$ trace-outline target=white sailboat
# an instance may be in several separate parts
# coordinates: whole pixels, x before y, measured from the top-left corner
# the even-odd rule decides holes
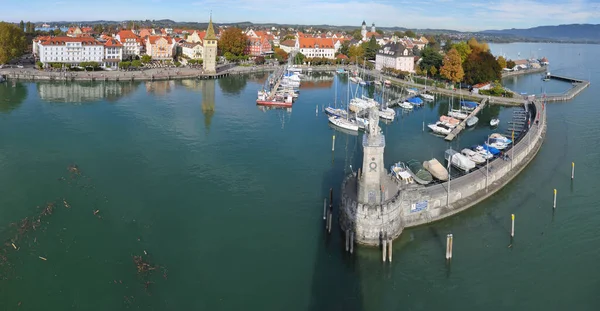
[[[450,134],[452,130],[450,127],[443,123],[439,121],[437,122],[432,124],[428,124],[428,126],[434,133],[439,134],[446,135]]]
[[[393,121],[396,115],[396,112],[392,109],[388,107],[387,106],[385,98],[385,89],[383,89],[382,94],[382,102],[379,111],[379,117],[383,119]]]
[[[346,117],[344,118],[337,116],[330,116],[328,119],[330,123],[336,126],[347,130],[354,131],[358,131],[359,129],[359,124],[356,120],[352,120],[348,118],[349,113],[346,109]],[[348,84],[348,99],[350,96],[350,85]],[[348,106],[350,105],[346,105],[348,110]]]

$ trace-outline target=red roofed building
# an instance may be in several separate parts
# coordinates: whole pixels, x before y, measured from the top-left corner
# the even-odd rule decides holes
[[[304,55],[309,58],[318,57],[326,58],[331,59],[335,59],[336,46],[334,40],[331,38],[315,38],[301,37],[296,40],[296,50]]]
[[[245,54],[253,56],[258,56],[273,53],[272,48],[271,41],[273,37],[269,34],[265,32],[261,31],[255,31],[251,29],[246,32],[247,39],[248,37],[248,42],[246,47]]]
[[[136,56],[140,56],[142,54],[142,50],[143,42],[140,42],[140,38],[136,35],[130,30],[123,30],[118,32],[114,39],[116,39],[123,44],[123,54],[124,58]]]
[[[42,41],[46,40],[52,37],[49,36],[41,36],[34,38],[32,41],[32,52],[35,58],[36,56],[36,59],[39,55],[39,51],[38,44],[41,40]]]
[[[118,41],[119,40],[113,39],[108,39],[104,44],[104,67],[117,68],[119,63],[123,57],[123,44]]]
[[[154,59],[162,59],[164,60],[173,58],[173,53],[175,45],[175,41],[171,38],[167,36],[150,36],[146,38],[146,54],[151,56],[153,60]]]
[[[95,62],[102,63],[104,58],[104,47],[102,43],[90,37],[46,37],[36,43],[40,61],[45,65],[53,62],[64,63],[77,66],[82,62]]]

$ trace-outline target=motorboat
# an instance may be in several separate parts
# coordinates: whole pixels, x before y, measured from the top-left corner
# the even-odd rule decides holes
[[[407,102],[402,102],[398,104],[399,106],[400,107],[404,109],[411,110],[412,110],[414,106],[411,103]]]
[[[369,122],[366,118],[357,117],[353,120],[358,124],[359,128],[364,130],[364,129],[368,128]]]
[[[484,143],[482,146],[485,150],[489,151],[493,156],[500,154],[500,150],[492,146],[487,144],[488,143]]]
[[[488,144],[493,147],[499,150],[502,150],[507,148],[509,146],[502,141],[495,139],[491,138],[488,140]]]
[[[491,159],[495,156],[493,154],[480,145],[476,145],[476,146],[471,147],[472,150],[478,153],[484,157],[486,159]]]
[[[434,96],[430,94],[423,93],[419,95],[423,98],[423,99],[431,101],[435,99],[435,97]]]
[[[509,139],[503,135],[498,133],[494,133],[489,136],[489,137],[495,139],[499,140],[504,143],[507,144],[511,144],[513,140]]]
[[[333,116],[329,117],[329,122],[334,125],[343,129],[349,130],[352,131],[357,131],[359,130],[359,126],[357,122],[348,119],[342,118],[336,116]]]
[[[380,108],[379,111],[379,117],[386,120],[394,120],[396,113],[393,109],[389,108]]]
[[[445,151],[445,158],[451,165],[468,173],[468,172],[476,167],[476,166],[475,162],[474,162],[465,156],[459,153],[452,149],[449,149]]]
[[[471,117],[466,120],[466,124],[468,127],[472,127],[472,126],[476,125],[479,119],[475,116],[473,116]]]
[[[461,121],[455,118],[451,117],[449,117],[444,115],[442,116],[441,116],[439,120],[443,123],[451,127],[456,127],[460,122]]]
[[[392,175],[393,176],[398,180],[405,183],[409,184],[414,182],[412,175],[409,173],[407,168],[405,164],[401,162],[399,162],[391,166],[390,171]]]
[[[450,116],[460,120],[464,120],[464,119],[468,118],[468,114],[464,112],[461,110],[453,110],[455,109],[448,111],[448,116]]]
[[[470,111],[474,110],[478,105],[479,104],[473,101],[469,101],[461,100],[460,103],[461,107],[462,107],[467,110]]]
[[[408,171],[416,182],[423,185],[429,184],[433,179],[431,173],[426,170],[419,162],[415,160],[412,160],[407,162],[408,166]]]
[[[439,180],[444,181],[448,180],[448,173],[447,169],[436,159],[434,158],[426,162],[425,160],[423,163],[423,167],[430,172],[432,176]]]
[[[343,118],[347,118],[347,114],[346,110],[338,108],[328,107],[325,108],[325,113],[329,115],[330,116],[335,116]]]
[[[486,162],[486,158],[484,158],[484,156],[477,152],[467,148],[466,148],[461,151],[461,154],[465,156],[477,164],[481,164]]]
[[[432,124],[428,124],[428,126],[434,133],[438,134],[447,135],[451,133],[452,129],[448,126],[439,121],[437,122]]]
[[[263,94],[257,98],[256,104],[259,105],[265,106],[284,107],[292,107],[293,103],[293,97],[289,95],[283,96],[268,97],[266,94]]]
[[[491,119],[490,124],[491,127],[495,127],[499,125],[500,121],[499,119],[495,118],[493,119]]]

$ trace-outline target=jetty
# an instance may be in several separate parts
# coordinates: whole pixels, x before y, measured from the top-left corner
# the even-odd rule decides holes
[[[445,140],[450,141],[452,141],[462,130],[466,128],[466,124],[468,119],[476,115],[487,105],[488,101],[488,99],[483,99],[483,101],[470,113],[468,117],[461,121],[445,138]]]
[[[568,101],[572,99],[578,95],[586,88],[590,86],[590,82],[585,80],[556,75],[550,74],[548,78],[557,80],[571,83],[574,86],[566,92],[562,94],[550,94],[542,95],[543,100],[547,102],[551,102]]]

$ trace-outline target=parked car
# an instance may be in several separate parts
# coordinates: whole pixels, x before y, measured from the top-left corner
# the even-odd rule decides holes
[[[17,68],[21,68],[20,69],[24,68],[23,65],[17,65]]]

